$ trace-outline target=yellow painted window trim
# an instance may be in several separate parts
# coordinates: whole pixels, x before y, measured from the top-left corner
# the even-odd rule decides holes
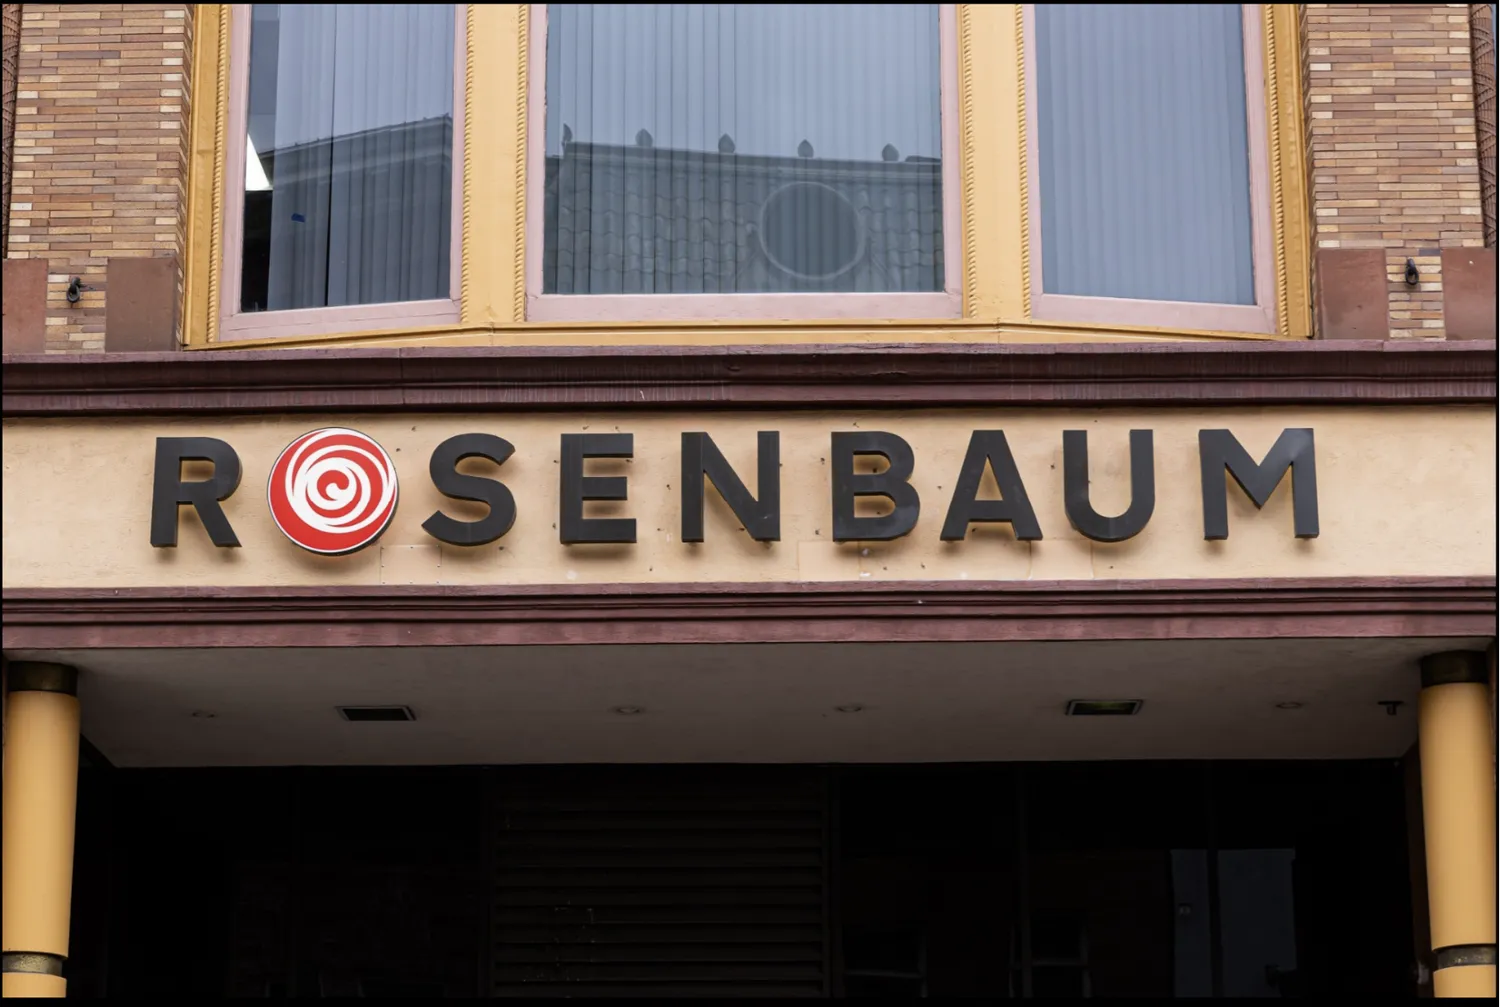
[[[218,343],[219,299],[229,101],[229,4],[198,4],[195,13],[182,313],[184,342],[190,349],[291,347],[309,345],[523,345],[836,343],[857,342],[1023,342],[1307,339],[1311,334],[1310,236],[1303,136],[1297,5],[1262,4],[1277,322],[1275,335],[1034,321],[1029,317],[1030,267],[1022,4],[957,4],[960,150],[963,318],[930,320],[737,320],[723,322],[529,322],[525,320],[526,150],[530,14],[527,4],[474,4],[467,7],[460,320],[459,324]]]

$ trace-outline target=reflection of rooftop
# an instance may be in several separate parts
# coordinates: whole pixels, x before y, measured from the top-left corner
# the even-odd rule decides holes
[[[437,158],[450,161],[453,147],[452,116],[446,115],[416,121],[372,128],[278,148],[259,151],[251,138],[247,136],[247,190],[257,191],[322,177],[333,171],[342,172],[368,171]]]
[[[941,158],[910,154],[902,157],[898,149],[888,143],[878,159],[822,158],[815,156],[814,147],[805,140],[799,155],[761,154],[736,152],[734,140],[726,134],[718,141],[718,150],[656,147],[649,133],[642,129],[635,145],[621,145],[570,141],[571,130],[565,132],[562,155],[548,154],[549,160],[564,157],[588,157],[596,159],[616,159],[628,163],[634,160],[668,157],[675,162],[692,162],[711,159],[733,164],[742,171],[800,165],[826,170],[890,169],[904,166],[914,169],[939,165]]]
[[[922,158],[862,160],[735,153],[731,152],[567,142],[559,155],[548,155],[545,166],[547,253],[544,262],[544,290],[549,293],[711,293],[783,291],[926,292],[943,289],[942,222],[942,168],[939,160]],[[796,220],[796,207],[777,209],[772,196],[799,182],[826,191],[826,198],[804,199],[800,205],[819,214],[816,220]],[[805,261],[789,262],[787,254],[767,255],[774,247],[801,249]],[[769,233],[772,226],[799,229],[788,238]],[[849,234],[833,233],[837,224],[847,218]]]
[[[247,136],[247,169],[243,224],[243,268],[241,280],[241,311],[275,310],[441,297],[448,288],[453,156],[452,118],[443,116],[391,126],[385,126],[260,152]]]

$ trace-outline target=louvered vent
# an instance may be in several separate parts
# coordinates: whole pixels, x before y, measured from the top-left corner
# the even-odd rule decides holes
[[[491,803],[494,896],[491,935],[491,985],[495,996],[823,996],[827,988],[825,804],[822,775],[810,770],[749,767],[591,767],[509,771],[496,775]]]

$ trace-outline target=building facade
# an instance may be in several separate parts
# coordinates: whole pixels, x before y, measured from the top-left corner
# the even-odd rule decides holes
[[[4,549],[4,995],[397,996],[1096,996],[1495,995],[1496,133],[1494,5],[151,5],[5,4]]]

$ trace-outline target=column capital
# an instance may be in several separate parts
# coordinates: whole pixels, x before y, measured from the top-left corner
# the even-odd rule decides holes
[[[57,663],[24,661],[9,661],[6,666],[6,683],[8,692],[21,692],[26,691],[58,693],[77,696],[77,669],[71,666]]]
[[[1420,659],[1421,683],[1423,688],[1442,685],[1468,683],[1489,684],[1489,662],[1487,652],[1478,650],[1459,650],[1442,652],[1426,656]]]

